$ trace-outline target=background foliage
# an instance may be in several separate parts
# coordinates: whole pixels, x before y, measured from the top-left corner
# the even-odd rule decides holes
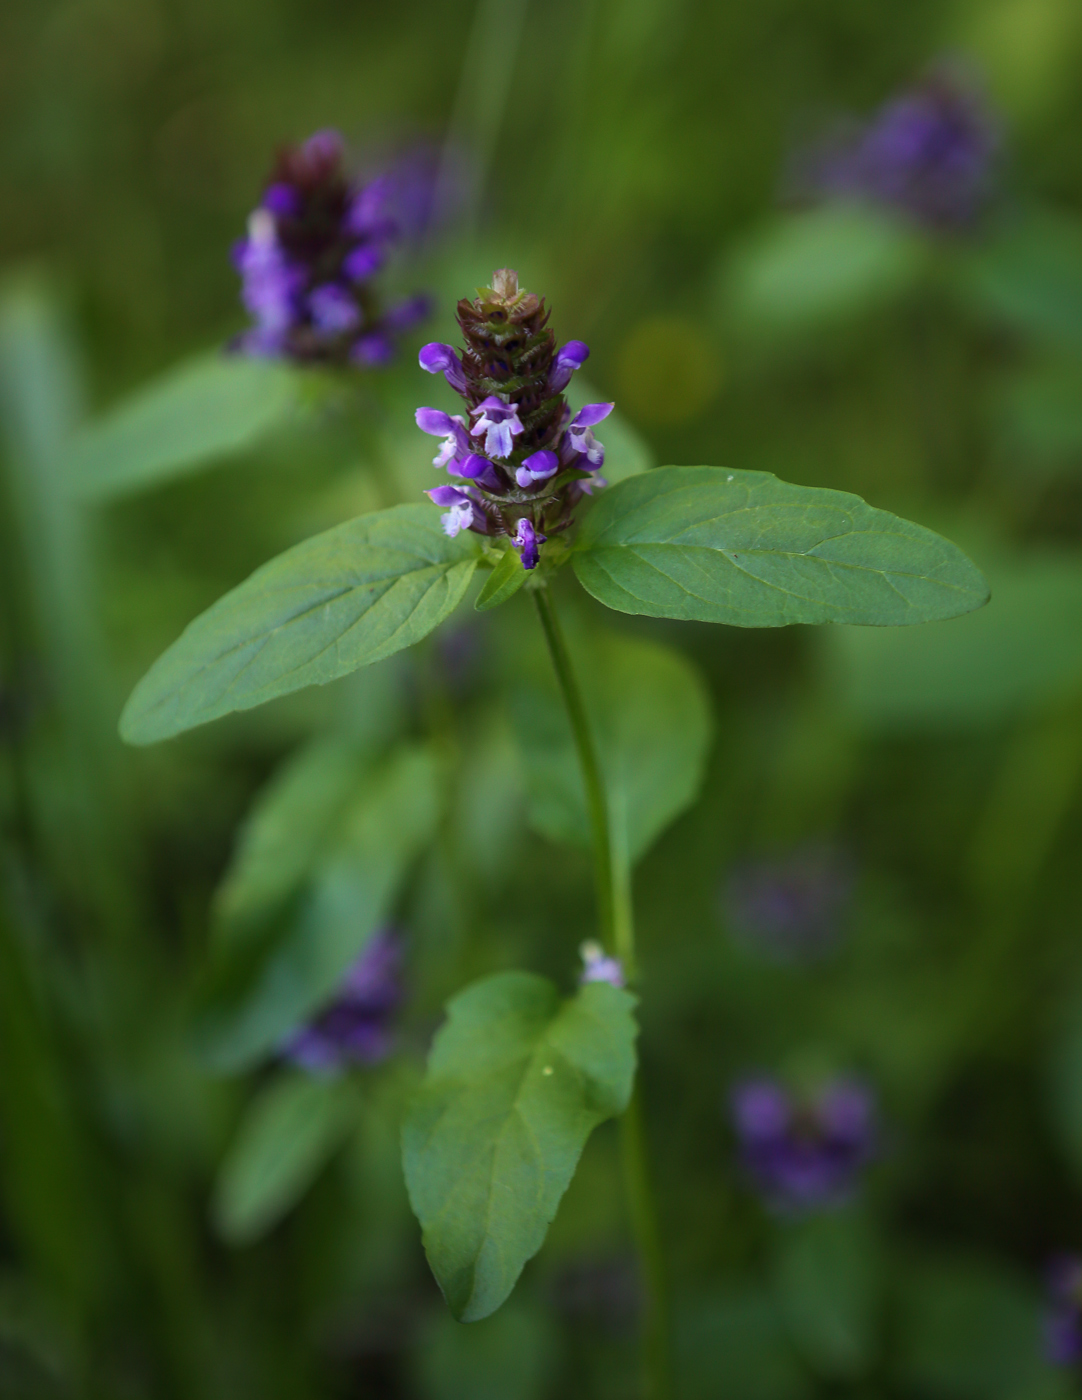
[[[439,295],[433,338],[452,339],[452,301],[508,263],[552,302],[557,333],[591,342],[590,379],[626,420],[605,437],[614,461],[709,463],[850,491],[957,539],[989,575],[995,601],[975,616],[921,629],[740,630],[621,617],[621,667],[641,670],[645,734],[653,692],[682,696],[681,752],[654,778],[658,825],[687,798],[708,736],[697,673],[710,691],[714,735],[698,800],[646,854],[635,875],[645,981],[640,1048],[687,1397],[777,1400],[829,1394],[1030,1400],[1071,1394],[1074,1381],[1044,1364],[1039,1330],[1047,1259],[1082,1246],[1082,968],[1078,948],[1082,757],[1082,92],[1082,24],[1071,0],[975,0],[901,6],[676,0],[357,4],[320,0],[8,0],[0,12],[0,413],[3,425],[0,996],[0,1390],[15,1397],[516,1397],[633,1395],[635,1291],[611,1125],[597,1129],[543,1249],[505,1309],[465,1329],[446,1315],[425,1264],[399,1169],[398,1126],[446,998],[472,977],[527,966],[570,992],[579,942],[594,931],[578,794],[518,598],[489,615],[463,611],[417,653],[147,750],[122,750],[114,726],[130,687],[193,616],[278,551],[364,511],[417,497],[431,476],[411,409],[433,395],[408,346],[357,411],[333,392],[259,391],[221,461],[198,463],[213,407],[176,413],[168,451],[149,465],[138,421],[106,415],[147,379],[233,335],[242,323],[229,255],[277,142],[334,124],[373,162],[394,144],[453,133],[473,154],[479,209],[398,278]],[[795,218],[778,207],[786,161],[824,114],[869,111],[944,51],[977,64],[1005,126],[997,223],[974,240],[928,240],[899,225],[830,210]],[[837,1212],[786,1221],[766,1211],[738,1166],[726,1095],[746,1072],[862,1075],[877,1093],[884,1139],[857,1198]],[[322,994],[352,950],[334,942],[345,921],[359,939],[392,915],[409,934],[409,995],[394,1059],[330,1089],[245,1065]],[[828,956],[793,962],[737,935],[723,889],[733,868],[813,848],[844,853],[854,890]],[[358,772],[400,794],[401,814],[373,870],[356,871],[367,816],[340,781]],[[326,960],[284,980],[297,908]],[[596,612],[566,581],[584,655]],[[290,1146],[268,1182],[259,1141]]]

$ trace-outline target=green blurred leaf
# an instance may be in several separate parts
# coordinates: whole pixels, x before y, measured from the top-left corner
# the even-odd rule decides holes
[[[599,433],[605,447],[604,477],[611,484],[654,468],[657,463],[652,449],[617,407],[604,421],[604,428]],[[608,402],[608,398],[585,379],[580,373],[575,375],[565,391],[565,395],[574,413],[588,403]]]
[[[1059,1027],[1050,1048],[1048,1063],[1049,1105],[1052,1125],[1078,1179],[1082,1179],[1082,1000],[1076,996],[1068,1007],[1064,1023]]]
[[[608,633],[598,633],[572,647],[598,744],[609,803],[614,843],[630,862],[638,859],[669,824],[697,795],[709,750],[712,729],[710,703],[706,688],[692,663],[679,652],[659,644]],[[513,691],[512,715],[527,777],[530,818],[533,826],[551,839],[590,846],[592,837],[580,769],[569,723],[546,656],[543,665],[520,673]]]
[[[233,1072],[265,1054],[290,1030],[331,996],[347,970],[377,929],[389,918],[403,881],[414,861],[434,834],[440,811],[438,773],[430,753],[422,747],[404,745],[367,773],[326,838],[322,860],[282,923],[272,928],[259,945],[226,943],[218,955],[198,1015],[197,1034],[204,1058],[218,1070]]]
[[[547,1393],[557,1357],[558,1337],[546,1311],[510,1303],[499,1314],[468,1328],[460,1326],[444,1309],[434,1313],[411,1350],[419,1389],[425,1400],[538,1400]]]
[[[920,1264],[905,1281],[899,1330],[901,1383],[919,1394],[938,1400],[1019,1400],[1042,1394],[1055,1373],[1042,1359],[1041,1304],[1036,1292],[997,1262],[948,1259]]]
[[[293,416],[299,397],[298,374],[284,366],[218,351],[181,364],[82,429],[69,445],[66,466],[72,489],[85,499],[106,500],[156,486],[219,458],[245,450]]]
[[[775,1300],[752,1284],[699,1297],[678,1315],[676,1333],[681,1375],[681,1395],[691,1400],[802,1400],[812,1392],[812,1383],[800,1365],[785,1332]]]
[[[847,622],[881,627],[932,621],[971,611],[986,602],[989,591],[979,572],[957,547],[926,529],[869,506],[849,493],[790,485],[769,474],[702,467],[666,467],[606,490],[585,519],[573,556],[575,572],[586,589],[603,604],[624,612],[765,628],[800,623]]]
[[[1072,357],[1039,364],[1015,375],[1005,383],[997,384],[991,411],[1003,439],[1008,467],[1033,469],[1034,461],[1046,470],[1063,465],[1077,465],[1082,452],[1082,365]]]
[[[926,263],[925,246],[918,233],[898,219],[862,205],[832,204],[778,220],[762,231],[724,264],[720,273],[723,314],[752,331],[803,330],[852,317],[897,296],[916,283]]]
[[[420,1222],[428,1259],[453,1314],[461,1321],[475,1321],[492,1314],[509,1295],[525,1263],[538,1251],[592,1128],[623,1111],[630,1097],[635,1064],[633,996],[604,983],[589,984],[565,1002],[550,981],[532,974],[510,971],[473,984],[448,1003],[448,1018],[435,1038],[424,1083],[408,1113],[403,1132],[403,1159],[411,1204]]]
[[[121,735],[128,743],[151,744],[233,711],[246,709],[310,684],[323,684],[416,643],[454,610],[465,592],[481,551],[477,536],[465,531],[452,540],[443,533],[437,513],[427,505],[404,505],[355,519],[299,544],[263,566],[194,621],[137,685],[121,718]]]
[[[821,1213],[792,1223],[780,1238],[777,1265],[777,1285],[780,1308],[796,1346],[818,1372],[831,1378],[850,1379],[869,1371],[877,1359],[882,1283],[876,1246],[864,1217],[851,1211]]]
[[[961,264],[965,286],[980,307],[1020,331],[1077,347],[1082,346],[1082,222],[1046,211],[1035,211],[1004,225],[972,249]]]
[[[475,608],[479,611],[485,611],[508,601],[522,586],[526,581],[527,573],[517,552],[509,548],[504,553],[487,578],[475,602]]]
[[[263,1235],[296,1204],[352,1128],[356,1115],[355,1093],[348,1080],[289,1074],[277,1077],[250,1102],[222,1164],[213,1190],[212,1213],[218,1233],[233,1244],[248,1244]]]
[[[868,725],[887,730],[946,730],[994,724],[1016,712],[1076,689],[1082,679],[1082,563],[1073,556],[1048,553],[992,565],[993,607],[951,623],[950,627],[892,632],[839,628],[822,639],[834,681],[845,707]]]

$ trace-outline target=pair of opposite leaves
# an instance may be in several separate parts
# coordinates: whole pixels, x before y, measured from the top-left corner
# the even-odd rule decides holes
[[[542,1240],[592,1127],[625,1109],[634,1077],[633,997],[608,985],[587,986],[566,1003],[543,977],[509,972],[484,980],[454,998],[403,1135],[407,1182],[434,1271],[456,1316],[475,1321],[498,1308]],[[577,578],[596,599],[621,612],[750,626],[832,622],[895,625],[943,619],[970,611],[987,601],[988,589],[976,567],[949,541],[845,493],[792,486],[763,473],[663,467],[620,483],[604,493],[588,513],[571,556]],[[310,684],[325,683],[418,642],[456,608],[480,562],[494,563],[478,535],[445,536],[432,507],[405,505],[354,520],[304,542],[262,567],[190,625],[137,686],[121,719],[121,733],[131,743],[149,743]],[[520,587],[508,558],[497,560],[486,603],[499,603]]]

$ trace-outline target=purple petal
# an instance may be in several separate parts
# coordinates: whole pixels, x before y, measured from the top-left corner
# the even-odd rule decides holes
[[[569,426],[581,428],[591,427],[604,420],[612,411],[615,403],[611,403],[589,404],[585,405],[573,418]]]
[[[574,372],[583,364],[590,354],[589,348],[584,342],[572,340],[559,349],[549,374],[547,389],[550,394],[560,393],[569,382]]]
[[[421,293],[406,299],[391,307],[385,314],[383,318],[384,325],[397,331],[404,331],[426,319],[432,314],[434,304],[431,296]]]
[[[546,536],[537,533],[530,519],[524,517],[519,520],[517,529],[513,541],[520,552],[524,569],[531,570],[538,566],[539,559],[539,545],[545,541]]]
[[[275,182],[267,187],[262,198],[262,207],[278,218],[295,216],[300,210],[301,201],[299,193],[292,185],[282,182]]]
[[[428,407],[421,407],[416,410],[415,419],[418,427],[427,434],[441,437],[455,434],[456,425],[452,416],[441,410]]]
[[[352,348],[350,354],[351,359],[369,366],[385,366],[393,360],[395,353],[394,343],[390,336],[381,331],[373,331],[359,338]]]
[[[308,296],[308,308],[314,324],[319,330],[332,336],[352,329],[360,323],[360,311],[352,296],[343,288],[333,283],[315,288]]]
[[[425,492],[436,505],[446,507],[470,502],[469,496],[462,490],[450,485],[444,485]]]
[[[499,489],[500,481],[491,462],[480,454],[470,453],[463,459],[448,466],[448,471],[466,479],[478,481],[488,489]]]
[[[352,281],[364,281],[378,271],[385,259],[384,250],[377,244],[370,243],[359,245],[346,255],[342,265],[343,273]]]
[[[430,373],[443,373],[449,385],[459,393],[465,394],[467,385],[461,361],[452,346],[441,343],[429,343],[423,347],[419,353],[419,362],[421,367]]]

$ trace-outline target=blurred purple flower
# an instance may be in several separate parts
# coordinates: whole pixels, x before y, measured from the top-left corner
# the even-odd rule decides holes
[[[401,948],[399,938],[392,929],[384,929],[377,932],[347,974],[333,1000],[312,1020],[291,1033],[280,1049],[283,1057],[313,1073],[327,1073],[352,1063],[372,1065],[386,1058],[392,1047],[392,1021],[402,999],[400,982]]]
[[[583,960],[583,969],[579,980],[582,985],[597,982],[606,982],[615,987],[622,988],[625,984],[625,976],[621,961],[617,958],[606,954],[600,944],[591,940],[583,943],[580,948],[580,954]]]
[[[1056,1366],[1073,1366],[1082,1360],[1082,1259],[1073,1255],[1066,1255],[1055,1260],[1049,1269],[1047,1283],[1048,1303],[1044,1319],[1045,1356],[1049,1363]]]
[[[726,921],[733,934],[747,945],[762,950],[782,961],[808,961],[824,955],[836,946],[853,889],[853,876],[850,862],[841,853],[825,845],[815,844],[796,849],[783,858],[762,859],[737,865],[730,873],[723,889],[723,905]]]
[[[817,150],[800,154],[793,183],[797,193],[814,197],[861,199],[899,210],[933,231],[962,229],[973,224],[991,194],[993,162],[1000,142],[1000,129],[976,88],[954,71],[942,65],[917,86],[886,102],[869,122],[849,134],[825,141]]]
[[[371,281],[402,236],[391,206],[396,182],[390,173],[359,187],[350,184],[344,172],[344,145],[338,133],[323,130],[301,144],[281,149],[259,206],[250,216],[247,235],[234,249],[234,261],[242,280],[241,298],[254,323],[234,344],[244,353],[307,362],[383,366],[395,356],[395,335],[429,314],[429,298],[415,296],[388,308],[382,307]]]
[[[861,1171],[875,1153],[877,1136],[875,1104],[871,1089],[857,1080],[841,1078],[827,1082],[815,1095],[798,1099],[779,1082],[766,1077],[747,1080],[736,1087],[731,1094],[731,1110],[743,1164],[770,1206],[785,1212],[814,1210],[841,1204],[852,1196]]]

